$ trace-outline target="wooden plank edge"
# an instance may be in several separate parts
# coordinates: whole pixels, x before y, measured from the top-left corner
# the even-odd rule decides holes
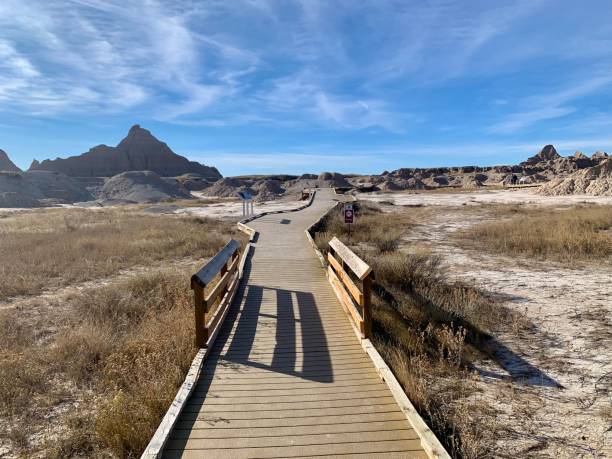
[[[317,219],[316,221],[305,230],[306,237],[311,245],[323,268],[327,268],[327,263],[324,256],[317,246],[312,236],[312,232],[315,227],[332,211],[338,209],[339,205],[344,203],[338,202]]]
[[[160,457],[162,451],[179,416],[187,402],[198,380],[204,362],[211,348],[201,348],[197,353],[193,360],[187,375],[178,392],[151,439],[141,456],[142,459],[155,459]]]
[[[315,254],[318,258],[323,268],[326,268],[326,264],[325,259],[323,255],[316,245],[316,244],[310,233],[310,228],[309,228],[305,230],[306,237],[309,242],[313,248]]]
[[[420,438],[422,447],[430,458],[435,459],[450,459],[450,456],[438,439],[435,434],[424,421],[411,402],[393,373],[369,339],[361,339],[361,345],[372,361],[380,377],[386,384],[396,402]]]

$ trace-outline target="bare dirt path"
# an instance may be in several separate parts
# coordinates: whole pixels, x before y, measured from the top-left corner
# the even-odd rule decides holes
[[[407,244],[425,245],[443,256],[452,277],[469,281],[499,297],[508,307],[523,313],[533,326],[527,329],[521,327],[496,333],[497,361],[482,361],[474,371],[475,382],[480,391],[472,397],[493,408],[489,422],[501,431],[497,444],[498,457],[593,458],[612,457],[612,265],[608,263],[594,263],[571,267],[556,263],[519,259],[458,247],[454,232],[487,219],[485,211],[461,211],[466,193],[461,196],[443,195],[443,202],[435,204],[435,197],[420,195],[421,202],[439,206],[426,221],[413,229],[406,237]],[[556,205],[569,203],[554,199],[538,201],[538,205]],[[398,210],[398,206],[384,206],[389,210]]]

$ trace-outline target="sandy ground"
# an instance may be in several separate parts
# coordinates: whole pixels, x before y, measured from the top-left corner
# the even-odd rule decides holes
[[[358,199],[365,199],[379,202],[384,201],[390,201],[398,205],[416,206],[423,205],[448,206],[477,205],[488,203],[508,204],[519,203],[529,203],[537,205],[556,205],[580,203],[586,202],[591,203],[612,204],[612,197],[608,196],[573,195],[565,196],[539,196],[529,189],[502,189],[500,190],[483,190],[459,192],[450,192],[446,190],[439,191],[393,192],[361,193],[357,195]]]
[[[530,201],[535,204],[554,206],[582,201],[612,203],[612,199],[579,196],[561,197],[538,196],[522,190],[477,192],[414,194],[389,193],[359,196],[378,201],[394,201],[396,205],[388,208],[397,210],[397,205],[451,206],[446,209],[439,208],[426,223],[419,226],[407,236],[407,242],[426,245],[443,255],[451,276],[470,281],[501,299],[507,306],[523,313],[533,324],[533,328],[502,331],[496,337],[497,361],[482,361],[474,371],[476,384],[482,391],[473,398],[494,408],[488,423],[500,430],[497,448],[499,457],[588,458],[612,457],[612,419],[603,410],[612,410],[612,267],[610,263],[588,264],[577,267],[569,267],[559,264],[519,260],[462,248],[454,244],[453,232],[482,221],[485,215],[474,211],[458,214],[462,210],[452,206],[493,202],[509,203]]]
[[[187,207],[175,210],[174,213],[181,214],[186,214],[203,217],[218,218],[226,218],[239,219],[243,217],[242,202],[230,201],[228,202],[210,204],[200,207]],[[304,205],[305,201],[295,200],[276,200],[276,201],[254,202],[254,212],[255,214],[286,209],[293,209]]]
[[[172,202],[147,205],[140,205],[146,213],[170,214],[169,213],[193,215],[194,216],[216,218],[225,218],[238,220],[243,217],[242,203],[232,198],[222,202],[218,202],[220,198],[209,198],[212,203],[207,203],[201,206],[183,206],[180,202],[176,204]],[[287,198],[271,201],[255,202],[253,208],[255,214],[286,209],[293,209],[304,205],[305,201],[301,201],[294,198]],[[113,207],[121,208],[126,206],[86,207],[82,207],[69,205],[59,206],[65,208],[80,208],[92,210],[98,210]],[[2,213],[10,213],[32,211],[37,209],[26,209],[0,208],[0,217]],[[206,200],[205,196],[199,198]]]

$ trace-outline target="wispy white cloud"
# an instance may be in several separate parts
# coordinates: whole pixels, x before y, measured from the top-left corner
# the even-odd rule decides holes
[[[591,77],[571,86],[566,87],[554,92],[525,97],[519,104],[529,107],[536,107],[508,114],[504,120],[496,123],[489,128],[491,132],[504,134],[513,133],[542,121],[564,117],[577,111],[576,107],[566,105],[569,103],[578,99],[589,95],[603,88],[612,84],[612,77],[610,74]]]
[[[221,126],[251,124],[291,127],[304,126],[338,130],[380,130],[393,134],[414,132],[419,120],[428,119],[433,126],[438,122],[436,113],[430,113],[424,94],[456,81],[475,79],[489,72],[515,72],[522,60],[554,55],[558,59],[604,59],[610,34],[596,28],[566,43],[534,40],[522,31],[538,34],[532,20],[546,7],[553,8],[551,0],[502,0],[474,5],[448,0],[398,2],[391,0],[299,0],[288,2],[284,0],[179,0],[3,0],[0,4],[0,110],[23,114],[68,115],[76,113],[117,114],[193,126]],[[490,104],[504,113],[491,123],[490,133],[514,133],[545,120],[558,119],[580,109],[573,101],[606,88],[605,77],[592,78],[583,85],[569,83],[559,74],[554,85],[562,89],[545,97],[520,97],[519,104],[505,95],[492,94]]]

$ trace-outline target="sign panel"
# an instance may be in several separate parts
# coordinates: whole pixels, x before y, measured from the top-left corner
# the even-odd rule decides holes
[[[353,224],[354,222],[354,214],[353,205],[349,203],[346,203],[344,207],[344,220],[346,224]]]
[[[236,193],[238,194],[238,196],[243,200],[250,200],[252,199],[252,195],[249,192],[245,191],[240,191]]]

